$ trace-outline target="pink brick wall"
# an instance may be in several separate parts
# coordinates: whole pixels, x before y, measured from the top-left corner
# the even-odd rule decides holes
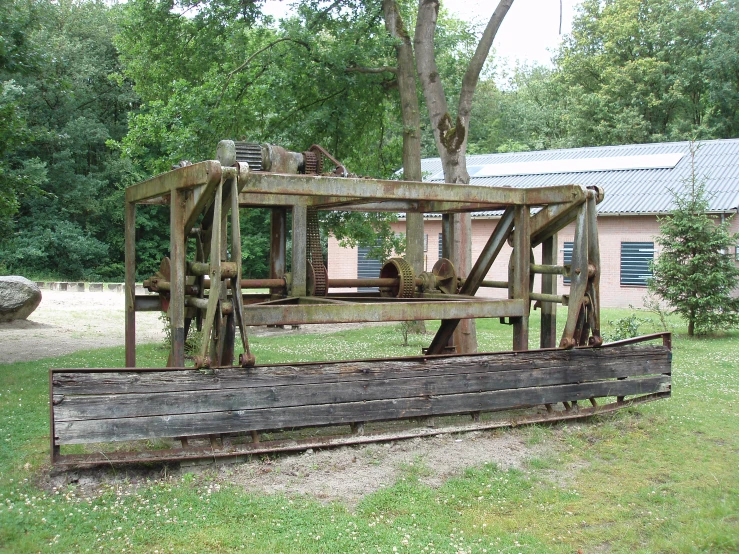
[[[605,307],[641,307],[647,291],[646,287],[632,286],[621,286],[620,281],[620,258],[622,242],[654,242],[654,236],[659,233],[659,225],[655,216],[600,216],[598,222],[602,270],[601,277],[601,304]],[[357,249],[341,249],[333,236],[329,241],[329,278],[357,278]],[[424,229],[428,237],[428,248],[424,256],[425,270],[430,271],[438,258],[438,236],[441,231],[441,220],[426,220]],[[498,221],[493,219],[473,219],[473,259],[477,258]],[[511,248],[506,244],[486,277],[491,280],[506,281]],[[573,241],[574,226],[570,225],[560,232],[558,238],[558,263],[563,264],[563,242]],[[507,291],[500,289],[481,289],[480,294],[487,296],[501,298],[507,297]],[[560,294],[569,292],[569,287],[563,285],[563,278],[559,276],[557,289]],[[731,225],[733,232],[739,232],[739,217],[735,217]],[[534,250],[536,263],[541,263],[541,252],[539,247]],[[394,224],[395,232],[404,232],[404,222]],[[536,276],[534,290],[540,290],[540,278]]]

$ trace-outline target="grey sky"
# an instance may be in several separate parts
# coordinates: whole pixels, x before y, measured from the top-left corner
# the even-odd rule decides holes
[[[515,0],[498,33],[494,45],[500,61],[507,60],[507,64],[499,62],[499,65],[511,65],[517,61],[526,62],[536,62],[549,65],[552,52],[556,50],[560,42],[559,27],[559,12],[560,0]],[[497,3],[497,0],[442,0],[443,5],[463,19],[474,22],[487,23]],[[562,34],[570,33],[576,0],[562,0],[563,11]],[[265,3],[264,10],[277,18],[286,13],[290,4],[290,0],[269,0]]]

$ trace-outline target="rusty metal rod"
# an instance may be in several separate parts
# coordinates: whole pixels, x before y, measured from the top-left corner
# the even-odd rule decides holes
[[[492,288],[499,288],[508,289],[509,285],[508,281],[483,280],[480,284],[481,287]]]
[[[529,296],[531,300],[536,300],[545,302],[562,303],[563,305],[567,305],[567,296],[540,293],[530,292]]]
[[[328,286],[332,288],[378,287],[390,287],[397,286],[399,282],[399,278],[364,278],[362,279],[328,279]],[[285,279],[281,278],[274,278],[270,279],[241,279],[241,288],[252,289],[281,288],[285,288],[286,284]],[[210,288],[210,280],[205,277],[203,285],[205,289]],[[416,285],[423,285],[423,280],[416,277],[415,282]],[[161,289],[161,281],[159,284]]]
[[[185,298],[185,305],[189,307],[195,307],[201,309],[207,309],[208,303],[208,298],[200,298],[189,296],[185,297]],[[224,314],[229,314],[233,312],[233,303],[227,299],[226,301],[221,301],[221,312]]]
[[[530,269],[533,273],[544,274],[559,274],[564,275],[568,274],[567,268],[564,266],[553,265],[531,264]]]
[[[328,279],[328,284],[330,288],[370,287],[393,287],[399,284],[399,278],[364,278],[362,279]],[[421,284],[421,280],[416,278],[416,284]]]
[[[240,282],[241,288],[252,289],[284,288],[287,284],[283,278],[275,278],[273,279],[242,279]],[[203,289],[210,289],[210,280],[207,276],[203,281]]]
[[[200,262],[188,262],[188,275],[202,276],[206,276],[210,274],[210,266],[208,263]],[[236,276],[238,267],[235,262],[221,262],[221,278],[232,278]]]

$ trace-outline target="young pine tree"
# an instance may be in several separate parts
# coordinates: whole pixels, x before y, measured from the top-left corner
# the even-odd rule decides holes
[[[706,213],[709,206],[704,180],[697,179],[695,168],[695,147],[691,146],[691,176],[682,191],[672,191],[675,208],[670,214],[661,220],[660,233],[655,240],[661,247],[661,252],[653,265],[653,277],[650,283],[650,289],[661,297],[681,316],[688,322],[688,335],[705,334],[717,329],[726,329],[739,324],[739,299],[732,295],[739,284],[739,269],[729,252],[737,243],[739,234],[730,234],[729,229],[730,220],[718,222]]]

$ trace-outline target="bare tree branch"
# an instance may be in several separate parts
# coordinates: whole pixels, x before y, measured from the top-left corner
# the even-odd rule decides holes
[[[376,67],[372,68],[368,67],[348,67],[344,70],[347,72],[355,72],[367,74],[379,74],[387,72],[393,73],[394,74],[398,72],[397,68],[388,66],[384,66],[380,67]]]
[[[300,45],[304,47],[310,52],[310,46],[305,42],[286,37],[284,37],[274,41],[255,52],[239,66],[230,72],[228,74],[217,102],[216,103],[216,107],[218,107],[227,88],[232,77],[237,73],[245,69],[254,58],[265,51],[272,48],[276,45],[283,42],[292,42]]]
[[[278,123],[279,124],[287,120],[293,116],[293,114],[301,112],[317,104],[322,104],[327,101],[347,91],[348,87],[341,88],[342,89],[304,105],[296,107],[289,111],[287,115],[279,120]]]
[[[467,127],[469,119],[473,96],[478,82],[480,73],[488,56],[495,37],[500,26],[514,0],[500,0],[485,29],[474,54],[468,66],[463,79],[458,108],[458,117]]]
[[[414,42],[417,71],[422,87],[434,132],[438,140],[438,131],[437,126],[442,117],[448,113],[448,108],[446,98],[435,60],[434,43],[434,36],[438,18],[439,0],[419,0],[419,5]]]

